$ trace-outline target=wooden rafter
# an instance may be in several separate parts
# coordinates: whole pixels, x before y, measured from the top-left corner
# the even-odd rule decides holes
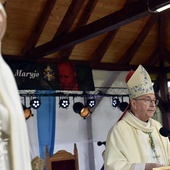
[[[32,32],[23,49],[22,50],[22,55],[25,56],[26,56],[28,51],[35,47],[43,30],[46,23],[47,22],[53,8],[55,3],[56,3],[57,0],[47,0],[47,1],[41,14],[38,21],[37,22],[37,23]]]
[[[88,20],[91,15],[91,12],[92,14],[94,7],[95,9],[96,3],[99,1],[97,0],[89,0],[81,17],[80,16],[80,20],[79,20],[77,25],[76,28],[77,29],[83,26],[87,23]],[[60,51],[58,55],[58,59],[65,60],[67,60],[69,57],[71,53],[74,48],[74,45],[66,49]]]
[[[120,65],[121,63],[128,64],[129,64],[133,58],[140,46],[147,35],[151,29],[153,25],[154,25],[158,18],[158,15],[156,14],[152,14],[154,15],[151,15],[143,29],[137,38],[135,42],[134,40],[134,42],[126,52],[121,58],[119,61]]]
[[[80,28],[77,30],[67,34],[66,35],[62,37],[58,37],[58,38],[52,41],[50,41],[36,48],[31,50],[28,55],[33,59],[39,58],[57,51],[62,50],[84,41],[91,38],[95,37],[99,35],[116,29],[122,26],[138,19],[145,16],[151,14],[148,10],[147,5],[143,0],[138,1],[140,2],[135,2],[126,6],[126,7],[116,12],[91,23],[85,26]]]

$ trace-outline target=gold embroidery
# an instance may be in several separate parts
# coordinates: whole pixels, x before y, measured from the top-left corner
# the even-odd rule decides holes
[[[155,146],[152,135],[151,136],[151,132],[144,132],[148,134],[149,138],[149,142],[154,155],[154,157],[152,157],[156,159],[159,164],[160,162],[159,158],[160,160],[160,155],[157,154]]]

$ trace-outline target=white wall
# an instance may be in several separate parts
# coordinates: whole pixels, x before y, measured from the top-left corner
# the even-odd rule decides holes
[[[74,112],[72,108],[73,102],[73,101],[70,97],[70,105],[68,109],[59,108],[58,102],[59,102],[57,97],[56,112],[57,112],[56,117],[56,139],[54,152],[55,152],[61,149],[65,149],[73,153],[73,147],[74,143],[77,143],[77,145],[79,156],[79,162],[80,170],[98,170],[102,167],[103,163],[102,153],[105,148],[105,145],[99,146],[97,144],[98,141],[105,141],[107,136],[108,131],[111,127],[118,119],[121,115],[122,113],[118,108],[114,109],[111,105],[111,99],[108,97],[104,97],[93,113],[86,119],[84,119]],[[91,145],[93,145],[94,153],[94,155],[89,154],[89,146],[91,149]],[[92,165],[91,161],[95,161],[94,162],[95,169],[93,169]],[[91,128],[90,130],[92,133],[92,137],[89,133],[89,129],[87,128]],[[91,119],[91,125],[89,125],[89,119]],[[80,99],[75,99],[78,100],[82,100],[82,98],[78,98]]]

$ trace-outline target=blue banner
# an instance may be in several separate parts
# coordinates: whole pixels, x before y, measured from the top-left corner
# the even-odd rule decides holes
[[[51,155],[53,154],[54,146],[55,134],[55,130],[56,112],[56,98],[54,97],[42,97],[41,100],[41,108],[40,106],[37,110],[37,119],[38,133],[39,145],[40,157],[44,159],[45,161],[45,151],[46,145],[48,146],[50,154]]]

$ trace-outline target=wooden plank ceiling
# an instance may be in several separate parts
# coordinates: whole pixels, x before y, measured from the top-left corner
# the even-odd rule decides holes
[[[150,12],[150,8],[148,4],[147,0],[74,0],[31,0],[27,1],[21,0],[6,1],[5,7],[7,14],[7,30],[2,43],[2,53],[5,59],[28,60],[58,62],[63,61],[87,63],[91,65],[93,69],[110,70],[125,71],[135,67],[141,64],[148,69],[156,70],[157,67],[165,67],[169,71],[170,61],[170,23],[169,16],[170,10],[159,13]]]

